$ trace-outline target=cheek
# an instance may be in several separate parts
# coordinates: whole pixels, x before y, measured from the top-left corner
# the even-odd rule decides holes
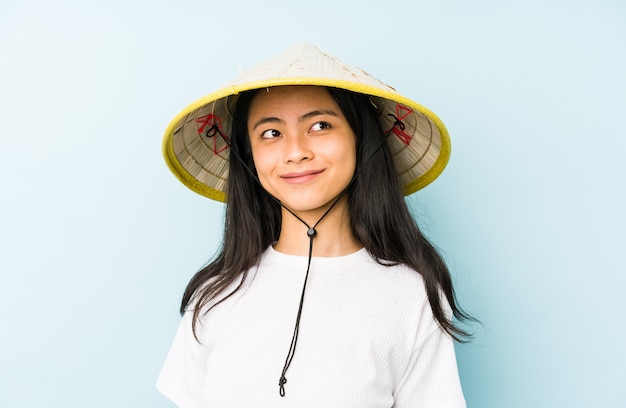
[[[351,171],[352,173],[355,171],[356,163],[356,148],[354,142],[350,140],[348,140],[337,144],[333,149],[331,154],[333,154],[335,160],[344,165],[345,169]]]
[[[255,167],[260,180],[262,181],[271,171],[273,167],[273,159],[269,151],[264,151],[261,149],[252,149],[252,156]]]

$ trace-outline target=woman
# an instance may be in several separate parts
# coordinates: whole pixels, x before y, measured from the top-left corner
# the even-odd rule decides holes
[[[165,134],[164,151],[168,165],[182,182],[201,195],[227,202],[223,247],[215,260],[196,274],[186,288],[181,307],[183,319],[156,386],[180,407],[464,407],[452,342],[467,336],[452,320],[468,318],[457,304],[448,270],[438,253],[419,231],[402,197],[427,185],[441,173],[450,154],[446,129],[435,115],[358,69],[345,64],[307,44],[297,46],[254,68],[223,88],[191,105],[175,118]]]

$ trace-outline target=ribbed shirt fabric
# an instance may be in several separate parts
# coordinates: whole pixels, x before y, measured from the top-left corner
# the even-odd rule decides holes
[[[291,341],[308,257],[281,254],[270,247],[264,255],[259,267],[254,269],[242,289],[206,314],[197,327],[198,343],[191,330],[192,311],[185,313],[157,382],[157,388],[181,408],[273,407],[298,408],[316,407],[333,408],[399,408],[412,407],[435,408],[464,408],[465,404],[460,384],[452,339],[442,331],[432,316],[421,275],[403,265],[381,266],[363,249],[346,257],[313,257],[301,318],[299,338],[294,358],[286,376],[285,397],[280,397],[278,382]]]

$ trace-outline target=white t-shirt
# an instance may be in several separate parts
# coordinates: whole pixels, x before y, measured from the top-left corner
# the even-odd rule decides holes
[[[441,329],[434,319],[427,299],[421,275],[403,265],[383,266],[374,261],[365,249],[343,257],[313,257],[304,302],[295,356],[286,375],[285,398],[279,395],[279,380],[292,338],[308,257],[281,254],[270,247],[263,256],[260,266],[251,271],[244,287],[203,317],[197,327],[198,343],[192,334],[191,323],[192,312],[185,313],[157,382],[157,388],[181,408],[272,407],[315,408],[399,408],[412,407],[435,408],[464,408],[465,403],[460,384],[452,339]]]

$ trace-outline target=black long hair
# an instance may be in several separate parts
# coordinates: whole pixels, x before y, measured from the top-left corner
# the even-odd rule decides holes
[[[444,331],[460,342],[469,338],[469,334],[446,315],[441,295],[445,296],[454,317],[457,321],[472,319],[458,304],[449,271],[441,256],[420,230],[406,204],[389,149],[385,140],[386,136],[377,120],[375,108],[367,95],[329,87],[328,91],[339,106],[357,138],[355,176],[347,190],[351,227],[355,237],[376,261],[384,265],[405,264],[422,275],[433,315]],[[267,248],[279,238],[281,222],[281,205],[262,188],[256,177],[247,128],[247,122],[250,105],[257,91],[247,91],[239,96],[234,113],[230,142],[230,161],[224,236],[221,249],[216,258],[193,276],[185,290],[180,307],[181,314],[193,303],[194,309],[193,326],[195,334],[196,323],[201,314],[227,298],[240,288],[247,277],[247,271],[256,265]],[[222,296],[232,284],[236,289]]]

